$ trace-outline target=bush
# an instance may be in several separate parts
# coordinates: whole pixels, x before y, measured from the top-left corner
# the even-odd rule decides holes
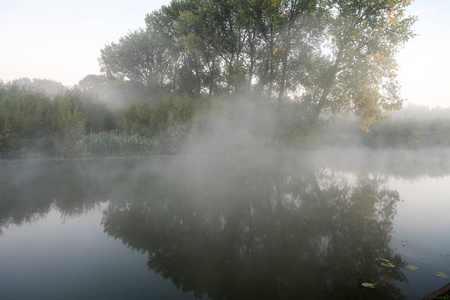
[[[83,92],[79,90],[75,89],[67,92],[66,95],[70,100],[73,105],[77,107],[77,112],[84,118],[85,122],[85,128],[86,132],[91,133],[97,133],[103,131],[109,131],[114,129],[114,117],[113,113],[109,107],[105,103],[101,102],[96,98],[89,93]]]
[[[44,93],[28,90],[15,85],[8,86],[0,86],[0,157],[12,157],[24,155],[29,150],[33,148],[36,140],[45,138],[45,120],[44,113],[49,104],[49,99]]]
[[[52,141],[57,155],[64,157],[69,157],[73,155],[73,150],[76,143],[83,138],[85,131],[85,120],[78,112],[77,99],[72,97],[71,90],[57,95],[54,101],[50,116],[50,125]]]
[[[166,152],[171,153],[178,152],[182,147],[191,127],[194,116],[201,108],[204,99],[193,99],[188,96],[172,96],[172,97],[155,105],[145,102],[138,102],[132,103],[123,109],[118,114],[116,123],[119,131],[125,133],[148,138],[154,141],[154,145],[159,152]]]
[[[117,114],[117,118],[116,122],[118,130],[124,133],[149,137],[154,134],[153,122],[154,116],[153,118],[154,111],[153,107],[149,103],[143,102],[135,102],[130,104],[124,108]]]

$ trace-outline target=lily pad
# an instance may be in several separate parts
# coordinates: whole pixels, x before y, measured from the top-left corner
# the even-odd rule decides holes
[[[362,283],[362,286],[367,288],[371,288],[374,289],[375,287],[376,286],[372,283]]]
[[[414,265],[408,264],[406,267],[411,270],[415,270],[413,271],[417,270],[420,270],[420,268]]]
[[[393,264],[389,262],[390,263],[386,263],[383,262],[379,264],[385,267],[393,268],[396,266],[394,265]]]
[[[450,276],[442,272],[437,272],[435,275],[439,277],[446,278],[450,278]]]
[[[378,260],[384,263],[391,263],[390,260],[389,260],[382,258],[378,258]]]

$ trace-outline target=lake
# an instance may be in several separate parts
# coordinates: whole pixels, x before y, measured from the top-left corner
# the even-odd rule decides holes
[[[267,154],[154,156],[149,158],[103,159],[60,161],[54,160],[0,161],[0,299],[337,299],[419,299],[450,281],[445,275],[450,273],[450,217],[450,152],[446,150],[406,151],[363,151],[324,149],[297,153]],[[363,283],[372,283],[375,288],[364,287]]]

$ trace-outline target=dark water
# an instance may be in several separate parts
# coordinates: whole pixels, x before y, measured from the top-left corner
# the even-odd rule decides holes
[[[115,159],[63,161],[0,162],[0,299],[192,299],[199,297],[206,299],[418,299],[450,281],[435,275],[439,271],[450,275],[450,155],[447,151],[417,152],[395,151],[352,152],[324,151],[286,154],[154,157],[145,159]],[[375,283],[376,289],[364,288],[361,283]],[[394,267],[382,266],[380,258],[388,260]],[[419,267],[416,271],[406,268],[409,264]]]

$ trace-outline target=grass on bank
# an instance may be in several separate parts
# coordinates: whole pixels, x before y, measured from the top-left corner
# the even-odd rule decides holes
[[[131,135],[115,132],[100,132],[86,135],[75,145],[74,154],[76,156],[86,157],[95,156],[137,156],[148,155],[154,153],[156,146],[155,141],[147,138],[136,135]]]

